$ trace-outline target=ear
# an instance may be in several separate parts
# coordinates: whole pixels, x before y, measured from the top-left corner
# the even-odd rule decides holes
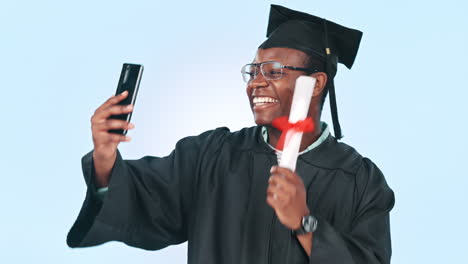
[[[313,97],[316,97],[320,95],[324,89],[326,85],[327,81],[327,74],[323,72],[319,72],[309,75],[316,79],[316,82],[313,93]]]

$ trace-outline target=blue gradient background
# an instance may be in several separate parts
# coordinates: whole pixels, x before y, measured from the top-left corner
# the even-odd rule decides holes
[[[254,124],[239,71],[242,65],[252,60],[257,46],[264,40],[270,1],[107,1],[2,1],[0,5],[0,69],[3,109],[1,168],[0,263],[186,263],[186,244],[158,251],[145,251],[114,242],[88,249],[69,249],[65,243],[66,234],[77,216],[85,194],[85,186],[81,173],[80,158],[92,148],[90,118],[95,109],[115,91],[122,62],[144,63],[145,69],[133,118],[137,128],[129,134],[135,139],[119,147],[126,158],[168,154],[180,138],[224,125],[234,130]],[[465,263],[467,246],[467,159],[466,118],[468,25],[466,1],[304,1],[275,1],[290,8],[318,15],[364,32],[361,48],[352,71],[340,66],[336,81],[339,111],[346,142],[379,165],[396,195],[396,205],[391,214],[394,263]],[[322,118],[331,124],[328,103]]]

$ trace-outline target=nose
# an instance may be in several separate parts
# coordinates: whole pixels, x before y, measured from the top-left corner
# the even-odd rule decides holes
[[[263,87],[268,86],[268,82],[265,78],[263,74],[260,71],[256,76],[255,78],[248,82],[248,87],[253,88],[259,88]]]

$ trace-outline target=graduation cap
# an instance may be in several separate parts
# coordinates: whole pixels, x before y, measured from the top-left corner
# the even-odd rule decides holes
[[[315,58],[325,62],[328,79],[326,87],[330,95],[330,105],[335,135],[335,138],[341,139],[342,135],[339,123],[334,83],[333,79],[337,70],[337,63],[342,63],[349,69],[352,67],[357,53],[362,35],[361,31],[345,27],[319,17],[289,9],[278,5],[271,5],[267,34],[267,40],[261,44],[258,48],[264,49],[276,47],[292,48],[303,52]]]

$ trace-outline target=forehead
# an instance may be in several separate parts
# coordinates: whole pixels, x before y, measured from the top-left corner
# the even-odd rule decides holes
[[[307,54],[301,51],[289,48],[269,48],[267,49],[258,49],[255,58],[254,63],[258,63],[268,61],[278,61],[285,65],[302,65],[307,58]]]

